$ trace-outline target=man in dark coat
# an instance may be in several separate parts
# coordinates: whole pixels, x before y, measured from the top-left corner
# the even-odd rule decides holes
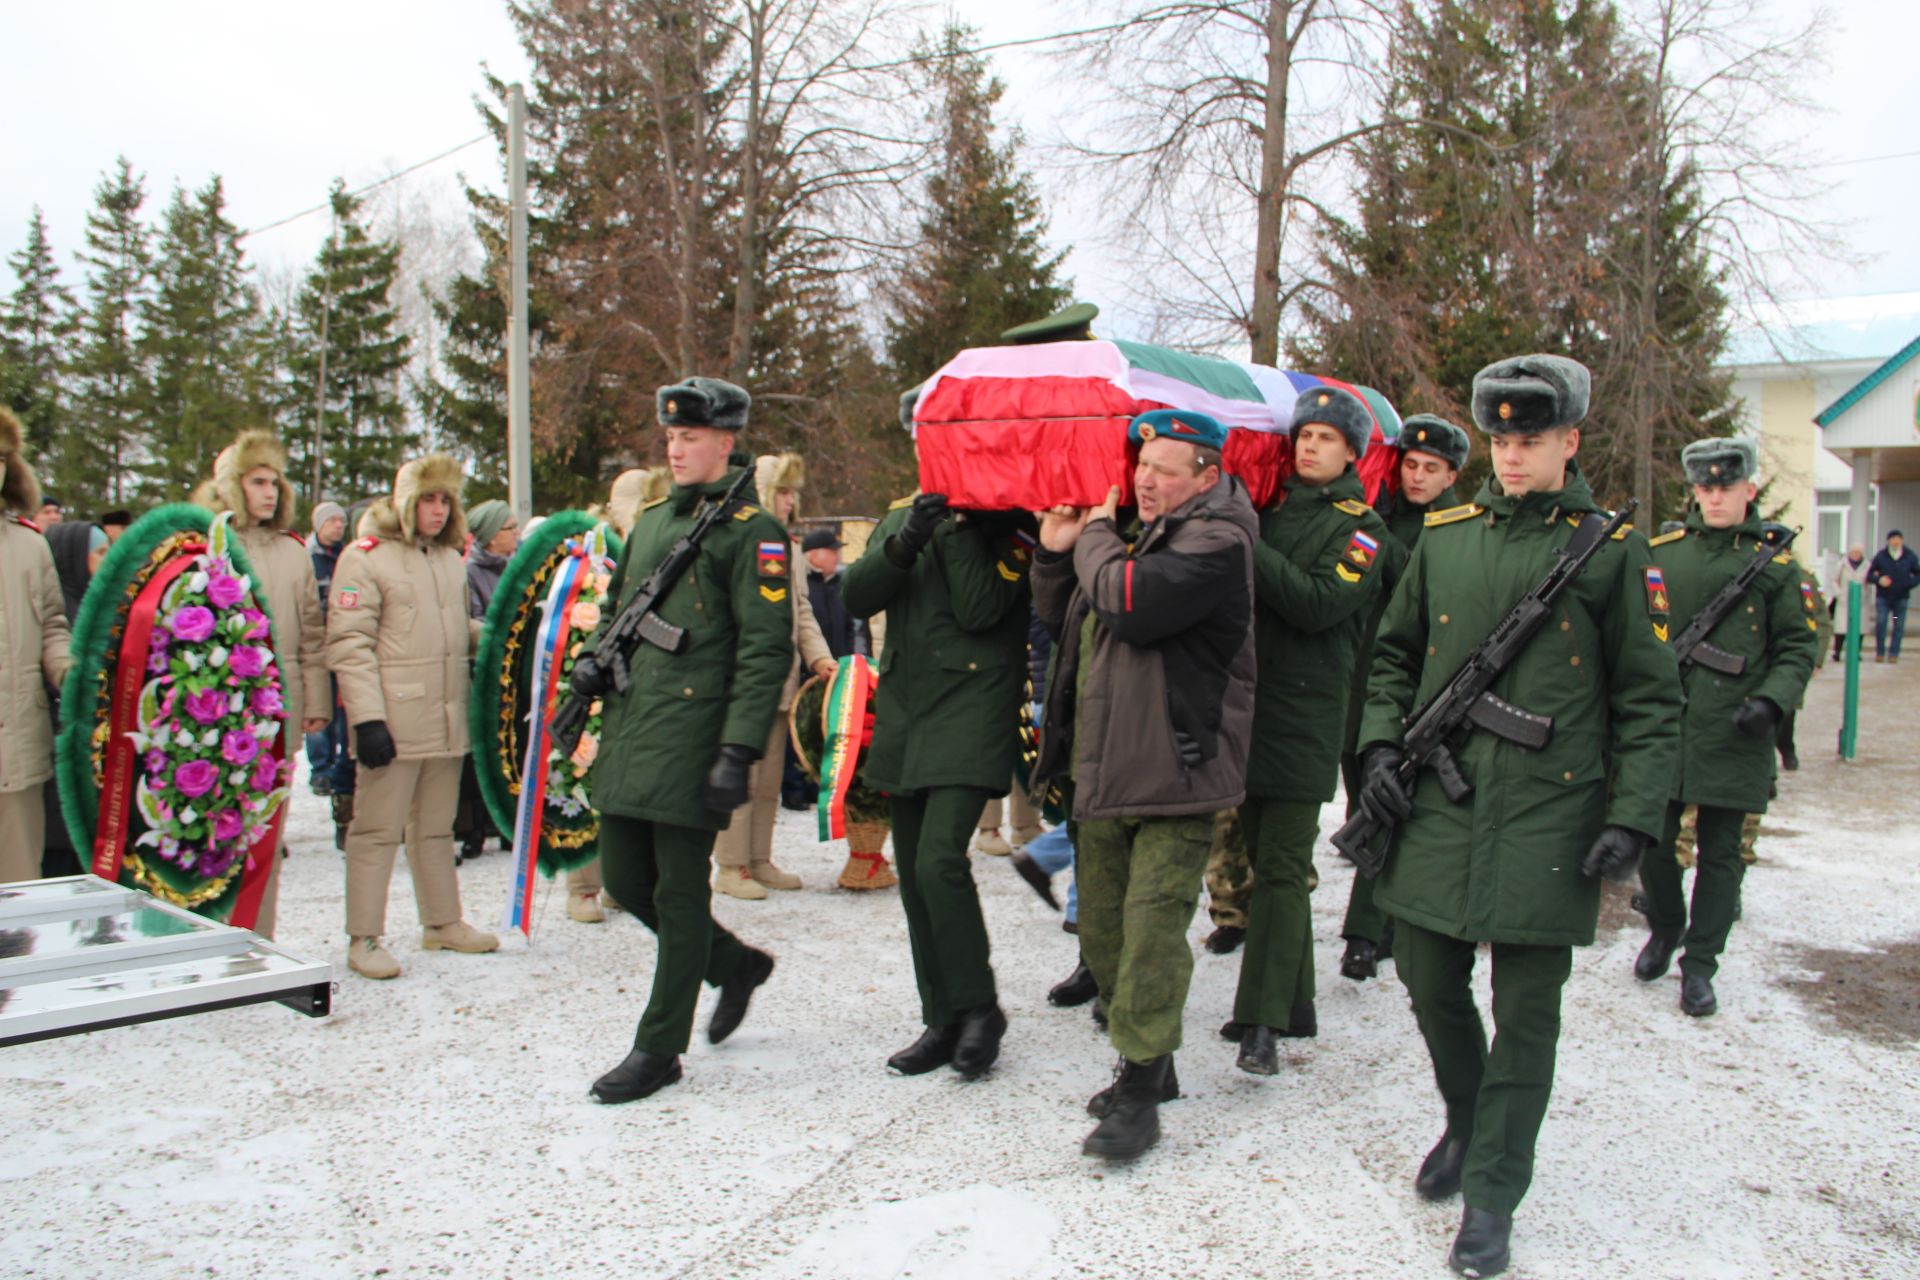
[[[659,618],[687,631],[687,643],[676,653],[642,642],[631,657],[629,689],[616,692],[612,674],[586,652],[574,667],[573,691],[604,700],[604,719],[591,793],[601,817],[601,868],[607,890],[659,938],[652,990],[627,1058],[593,1084],[593,1095],[605,1104],[641,1099],[682,1078],[679,1056],[687,1048],[701,982],[720,988],[707,1036],[716,1045],[738,1028],[754,991],[773,972],[773,957],[742,942],[711,919],[711,855],[716,835],[749,796],[749,769],[764,749],[792,659],[789,545],[785,528],[761,507],[737,500],[699,545],[696,562],[655,607]],[[729,461],[738,433],[746,427],[750,399],[745,389],[717,379],[697,377],[658,390],[657,405],[674,482],[670,495],[640,510],[609,586],[615,605],[602,613],[601,628],[610,627],[652,569],[708,505],[723,499],[739,473]]]
[[[1403,454],[1398,467],[1398,491],[1384,491],[1374,506],[1387,527],[1376,572],[1380,580],[1379,594],[1355,658],[1340,765],[1349,818],[1357,811],[1361,777],[1360,762],[1355,748],[1375,639],[1388,602],[1419,539],[1427,513],[1458,505],[1454,484],[1470,453],[1470,440],[1463,428],[1437,416],[1419,413],[1405,420],[1397,443]],[[1344,977],[1361,982],[1377,975],[1379,962],[1391,956],[1392,921],[1374,904],[1374,879],[1355,875],[1341,932],[1346,945],[1339,970]]]
[[[1685,697],[1678,766],[1672,774],[1662,839],[1647,852],[1639,870],[1648,901],[1650,937],[1635,963],[1635,976],[1648,983],[1666,974],[1674,953],[1683,944],[1681,1006],[1691,1016],[1708,1016],[1718,1009],[1712,979],[1735,917],[1745,865],[1739,850],[1745,817],[1766,811],[1773,777],[1773,749],[1783,716],[1798,706],[1820,650],[1818,592],[1802,578],[1790,555],[1782,551],[1707,637],[1707,643],[1737,659],[1737,672],[1718,671],[1692,661],[1680,673]],[[1655,538],[1647,591],[1661,596],[1664,628],[1675,637],[1758,553],[1771,546],[1756,508],[1758,449],[1750,439],[1713,439],[1690,443],[1681,456],[1696,501],[1683,530]],[[1689,910],[1673,848],[1686,806],[1697,805],[1697,877]]]
[[[840,555],[843,545],[836,529],[820,528],[808,531],[802,542],[802,553],[807,561],[806,581],[809,605],[830,652],[835,659],[856,654],[872,656],[865,621],[853,616],[841,598],[841,578]]]
[[[1920,559],[1911,548],[1906,547],[1900,529],[1888,533],[1885,547],[1874,556],[1870,569],[1870,581],[1875,585],[1876,621],[1876,662],[1885,661],[1897,663],[1899,659],[1910,594],[1920,583]]]
[[[1138,519],[1118,521],[1119,488],[1097,509],[1057,508],[1045,514],[1033,577],[1036,611],[1059,644],[1032,783],[1036,792],[1070,779],[1080,906],[1080,944],[1108,1015],[1108,1036],[1120,1058],[1114,1082],[1088,1104],[1101,1123],[1082,1143],[1086,1155],[1134,1159],[1159,1139],[1157,1106],[1179,1094],[1172,1054],[1178,1049],[1193,959],[1186,936],[1212,844],[1213,815],[1245,798],[1246,754],[1254,724],[1253,561],[1258,523],[1243,486],[1220,469],[1227,429],[1207,415],[1164,409],[1137,417],[1129,430],[1141,447],[1135,473]]]
[[[1489,1277],[1507,1266],[1512,1216],[1531,1182],[1535,1145],[1552,1087],[1562,991],[1575,947],[1594,940],[1602,876],[1628,874],[1659,831],[1676,759],[1679,691],[1673,656],[1645,584],[1651,562],[1644,537],[1624,529],[1597,554],[1490,693],[1554,724],[1547,746],[1535,750],[1478,728],[1456,746],[1457,762],[1473,790],[1456,803],[1427,769],[1409,790],[1399,779],[1406,717],[1431,699],[1520,598],[1542,580],[1598,506],[1575,460],[1589,396],[1588,370],[1563,356],[1504,359],[1475,375],[1472,406],[1475,423],[1488,437],[1494,471],[1470,505],[1427,515],[1426,528],[1381,623],[1359,740],[1365,762],[1361,804],[1371,816],[1399,824],[1377,901],[1397,922],[1395,960],[1429,1051],[1446,1111],[1446,1129],[1419,1169],[1415,1189],[1430,1200],[1462,1191],[1466,1206],[1449,1261],[1461,1273]],[[1490,1046],[1470,986],[1477,947],[1491,943],[1495,1032]]]

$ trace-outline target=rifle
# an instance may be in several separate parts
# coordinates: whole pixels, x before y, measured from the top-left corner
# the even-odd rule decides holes
[[[1594,513],[1584,518],[1543,579],[1514,605],[1427,704],[1408,719],[1398,777],[1410,794],[1422,767],[1433,768],[1449,801],[1462,802],[1473,790],[1448,742],[1460,731],[1476,727],[1531,750],[1542,750],[1551,740],[1553,719],[1527,712],[1491,694],[1490,689],[1552,615],[1553,606],[1638,505],[1633,500],[1607,520]],[[1332,844],[1365,877],[1377,877],[1386,867],[1394,833],[1394,823],[1377,820],[1362,808],[1333,835]]]
[[[1692,663],[1725,676],[1737,676],[1745,672],[1746,658],[1728,652],[1710,643],[1706,638],[1734,609],[1771,560],[1789,547],[1800,530],[1796,528],[1785,531],[1777,543],[1761,537],[1759,549],[1736,576],[1723,585],[1672,643],[1682,672]]]
[[[663,620],[656,610],[696,558],[700,542],[715,525],[727,517],[732,506],[752,480],[755,471],[749,465],[742,470],[719,501],[704,506],[688,530],[676,540],[608,627],[601,631],[592,651],[597,662],[613,674],[615,689],[624,694],[630,687],[629,660],[643,640],[672,655],[683,651],[688,640],[685,629]],[[594,699],[569,690],[566,700],[557,708],[550,727],[553,742],[564,758],[572,754],[587,723]]]

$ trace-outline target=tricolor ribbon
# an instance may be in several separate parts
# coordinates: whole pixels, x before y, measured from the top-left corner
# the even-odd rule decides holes
[[[532,896],[547,793],[550,724],[557,707],[560,685],[555,679],[570,631],[572,607],[591,571],[585,539],[568,541],[566,561],[557,573],[542,606],[543,618],[535,643],[535,661],[529,707],[530,725],[522,772],[522,790],[515,821],[515,869],[505,910],[504,927],[531,936]]]
[[[871,738],[872,723],[871,702],[876,679],[866,657],[855,655],[841,659],[827,693],[824,709],[824,733],[818,805],[818,838],[823,841],[844,838],[846,831],[845,802],[856,775],[862,749]]]

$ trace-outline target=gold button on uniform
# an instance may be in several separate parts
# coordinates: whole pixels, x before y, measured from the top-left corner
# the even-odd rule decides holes
[[[694,692],[691,687],[685,687],[683,690],[683,696],[692,697]]]
[[[1439,622],[1444,625],[1449,623],[1449,615],[1443,613],[1439,617]]]
[[[1580,659],[1577,655],[1570,658],[1570,665],[1577,667],[1580,665]]]
[[[1430,645],[1427,651],[1429,656],[1437,656],[1437,649]]]
[[[1572,771],[1564,771],[1563,776],[1564,780],[1570,782],[1572,781],[1574,776]]]
[[[977,662],[968,662],[968,670],[973,671],[977,670]]]
[[[1570,620],[1563,619],[1560,624],[1560,627],[1563,632],[1572,630]]]

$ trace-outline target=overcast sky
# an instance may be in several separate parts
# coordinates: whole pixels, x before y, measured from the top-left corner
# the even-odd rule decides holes
[[[0,3],[0,47],[8,50],[10,118],[0,138],[0,252],[18,250],[33,205],[42,205],[71,284],[83,278],[73,263],[95,183],[120,153],[147,175],[150,213],[157,214],[175,183],[196,187],[214,172],[226,178],[233,221],[251,229],[320,203],[336,175],[356,186],[448,149],[482,131],[472,105],[483,63],[508,79],[525,71],[524,58],[499,0],[336,0],[326,5],[200,0],[69,0],[44,4]],[[1830,49],[1830,72],[1810,89],[1828,111],[1807,126],[1831,168],[1823,215],[1849,221],[1847,244],[1867,265],[1823,276],[1821,293],[1920,290],[1920,141],[1913,132],[1912,52],[1920,46],[1920,5],[1910,0],[1850,0],[1842,6]],[[1068,28],[1121,7],[1014,0],[971,0],[963,11],[989,42]],[[1036,140],[1054,137],[1062,98],[1044,58],[1013,51],[996,55],[996,68],[1009,83],[1009,112]],[[325,232],[326,218],[313,215],[246,241],[248,255],[265,267],[284,270],[309,259]],[[1099,246],[1084,238],[1089,214],[1064,201],[1054,211],[1055,239],[1077,245],[1069,262],[1084,295],[1099,301],[1106,270]],[[411,187],[450,204],[459,173],[495,182],[499,162],[484,142],[426,168]],[[1806,11],[1806,0],[1775,0],[1784,16]]]

